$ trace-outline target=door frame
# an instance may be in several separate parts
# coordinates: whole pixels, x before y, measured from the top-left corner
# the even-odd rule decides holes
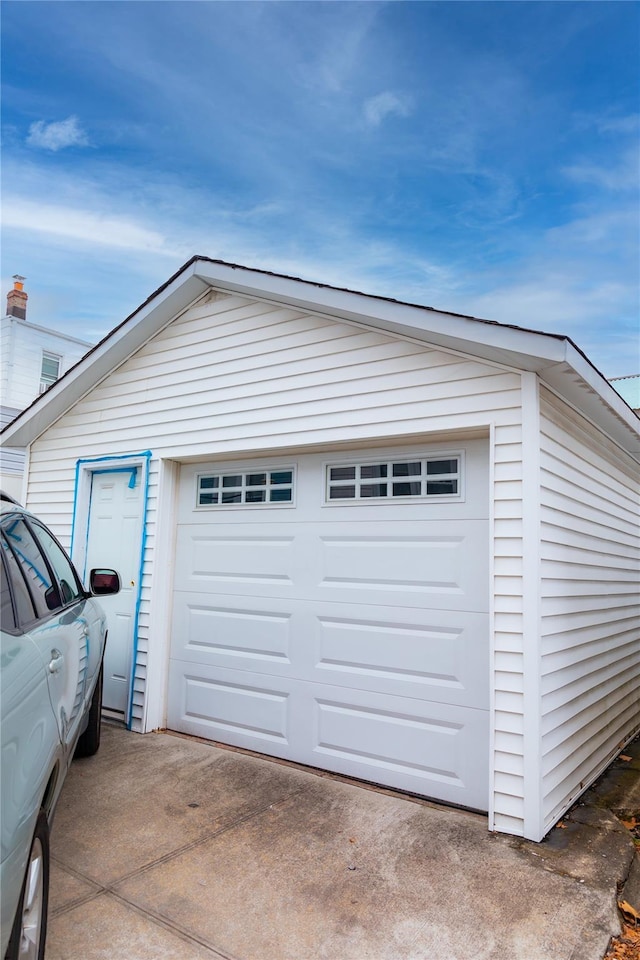
[[[138,641],[144,555],[147,532],[147,516],[149,493],[149,467],[151,456],[150,450],[141,453],[78,459],[76,465],[70,555],[77,569],[85,574],[88,540],[92,485],[94,475],[113,472],[125,472],[139,470],[142,489],[141,518],[137,587],[133,620],[132,653],[125,721],[128,728],[131,729],[134,685],[138,652]]]

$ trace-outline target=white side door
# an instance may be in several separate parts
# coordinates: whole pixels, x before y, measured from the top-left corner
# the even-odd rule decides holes
[[[92,568],[105,567],[117,570],[121,580],[121,590],[116,596],[100,597],[100,603],[107,615],[108,635],[104,663],[103,708],[122,713],[126,718],[133,665],[132,661],[136,623],[136,609],[140,586],[139,579],[141,560],[143,498],[140,467],[93,472],[92,478],[85,576],[86,581]]]

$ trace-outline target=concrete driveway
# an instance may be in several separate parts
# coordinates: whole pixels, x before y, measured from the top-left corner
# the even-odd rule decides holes
[[[346,780],[170,734],[137,735],[107,724],[98,756],[73,763],[52,831],[51,908],[46,960],[212,960],[405,960],[601,960],[610,937],[620,932],[615,907],[617,881],[625,879],[632,855],[630,836],[612,815],[586,806],[541,845],[487,832],[486,818],[375,789]]]

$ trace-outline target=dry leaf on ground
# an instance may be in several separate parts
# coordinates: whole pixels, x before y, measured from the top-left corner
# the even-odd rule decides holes
[[[629,924],[623,923],[623,931],[620,937],[613,938],[608,951],[603,960],[637,960],[640,956],[640,929]]]
[[[634,924],[637,928],[640,924],[640,914],[633,905],[624,900],[622,901],[618,901],[618,906],[624,917],[630,924]]]

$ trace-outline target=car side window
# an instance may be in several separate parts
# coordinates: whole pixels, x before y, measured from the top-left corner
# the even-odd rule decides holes
[[[59,584],[61,605],[64,606],[84,596],[83,591],[70,561],[66,554],[48,530],[37,523],[32,523],[33,528],[42,549],[46,555],[52,567]]]
[[[44,556],[35,540],[31,531],[22,518],[13,516],[3,526],[3,532],[7,542],[23,574],[36,610],[37,618],[45,618],[61,606],[58,587]]]
[[[16,558],[3,537],[0,541],[2,552],[2,560],[0,572],[2,577],[2,597],[1,620],[4,629],[19,629],[21,625],[28,624],[36,618],[36,612],[26,583],[19,564]]]
[[[16,627],[13,609],[13,605],[7,577],[5,569],[4,560],[0,564],[0,619],[3,629],[11,629]]]

